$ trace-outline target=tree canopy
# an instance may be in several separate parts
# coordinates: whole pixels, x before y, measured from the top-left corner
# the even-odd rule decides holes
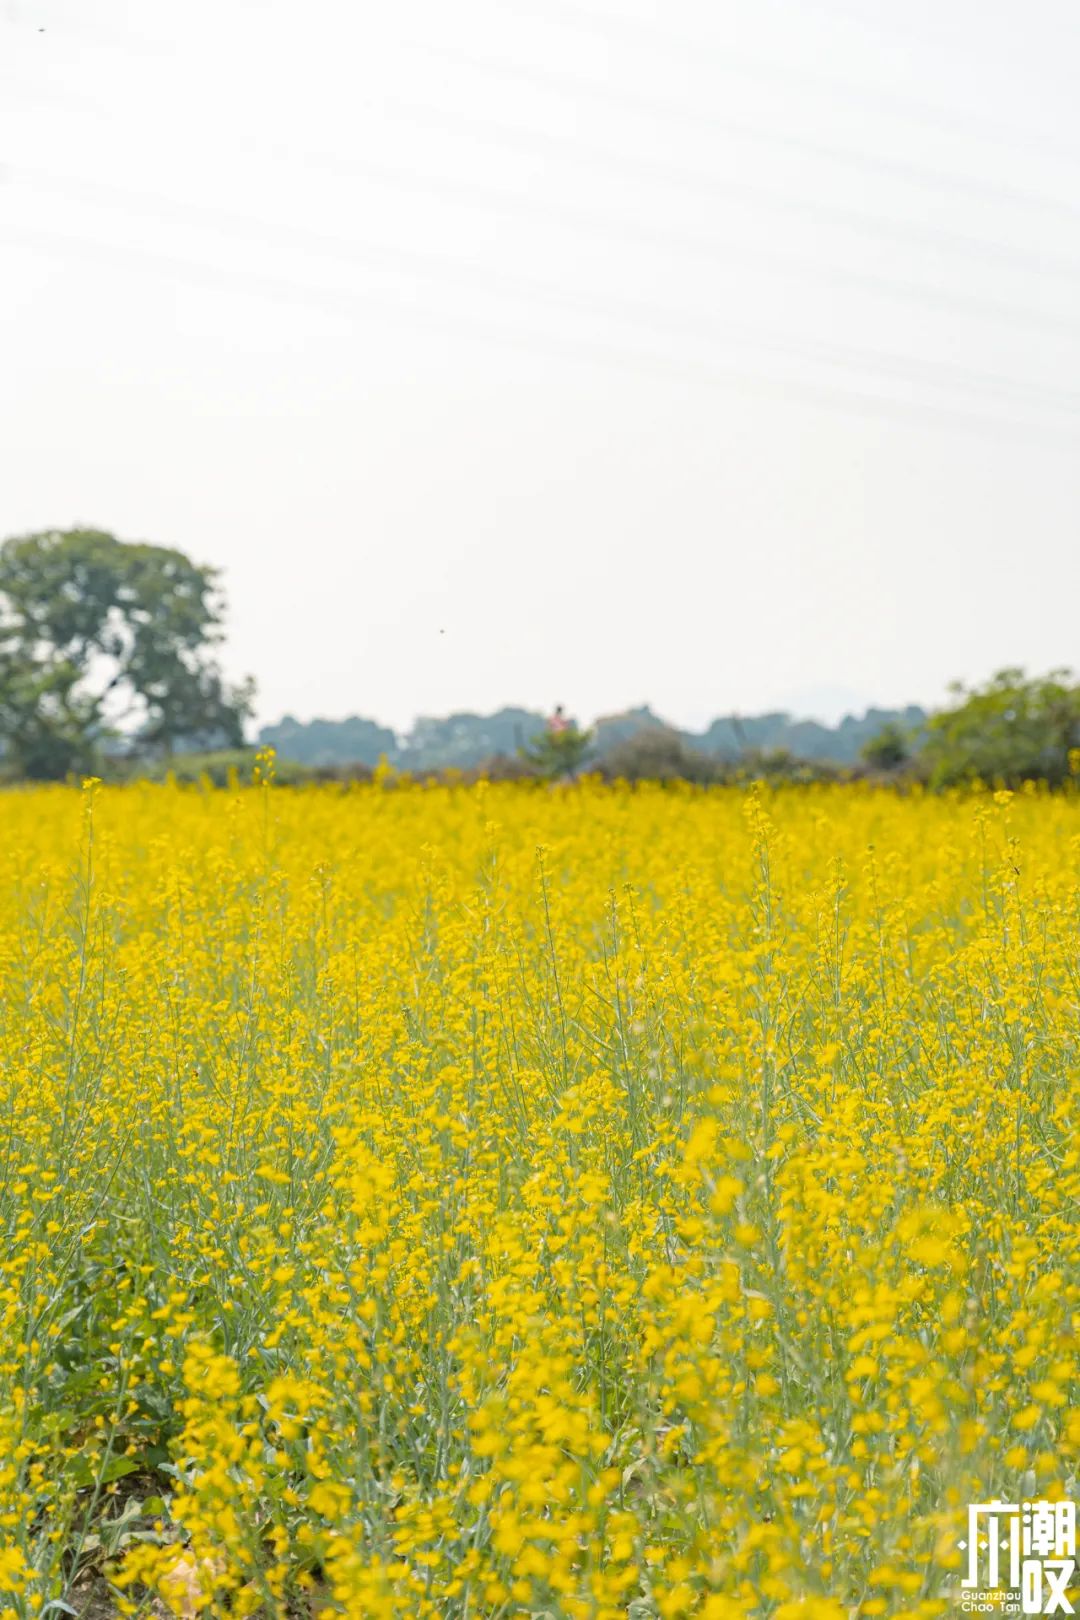
[[[1019,668],[1002,669],[982,687],[953,686],[955,705],[932,716],[928,723],[924,754],[934,787],[977,780],[1012,784],[1027,780],[1042,780],[1058,785],[1070,775],[1075,750],[1080,746],[1080,689],[1068,670],[1055,670],[1044,676],[1029,677]]]
[[[542,776],[551,780],[573,777],[583,764],[588,754],[593,737],[592,731],[583,731],[571,720],[562,731],[548,729],[538,733],[531,739],[530,746],[520,749],[520,756]]]
[[[94,768],[108,746],[124,746],[145,753],[169,754],[179,746],[237,746],[243,741],[243,724],[252,707],[252,683],[228,687],[216,659],[225,609],[216,569],[197,565],[180,551],[142,543],[126,543],[100,530],[46,531],[8,539],[0,548],[0,736],[9,757],[26,777],[53,779]]]

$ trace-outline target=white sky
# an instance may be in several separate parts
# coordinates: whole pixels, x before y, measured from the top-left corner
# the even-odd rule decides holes
[[[454,0],[0,0],[0,534],[83,522],[180,548],[223,567],[231,604],[228,667],[257,675],[260,719],[360,712],[402,728],[418,713],[561,701],[584,717],[643,701],[688,726],[725,711],[784,706],[829,717],[848,704],[937,701],[950,678],[980,679],[1002,664],[1076,664],[1080,572],[1080,313],[1074,291],[1080,264],[1080,35],[1068,0]]]

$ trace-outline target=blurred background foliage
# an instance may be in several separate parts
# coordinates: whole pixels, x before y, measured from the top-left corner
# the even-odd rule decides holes
[[[252,681],[229,685],[217,660],[226,618],[217,570],[196,564],[179,550],[124,542],[100,529],[75,529],[13,537],[0,546],[0,770],[4,780],[60,780],[87,774],[222,784],[251,776],[259,749],[274,749],[279,783],[363,779],[378,771],[392,776],[559,780],[587,771],[611,779],[701,784],[752,779],[807,781],[863,778],[944,788],[980,782],[1013,786],[1032,780],[1059,787],[1080,769],[1080,687],[1067,669],[1032,678],[1019,668],[1005,668],[980,687],[954,686],[949,704],[933,714],[916,705],[845,715],[835,726],[777,711],[754,716],[720,715],[700,734],[670,725],[646,705],[599,718],[589,731],[561,712],[557,727],[537,711],[516,707],[418,718],[404,735],[363,716],[302,721],[288,714],[247,743],[246,730],[255,705]]]

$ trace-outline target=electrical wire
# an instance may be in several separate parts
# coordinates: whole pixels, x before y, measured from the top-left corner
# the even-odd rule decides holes
[[[497,120],[432,108],[397,97],[386,97],[376,108],[398,121],[441,133],[462,134],[485,143],[532,153],[551,154],[569,163],[668,188],[674,186],[714,201],[724,197],[784,218],[796,215],[880,241],[924,248],[936,253],[969,253],[1007,268],[1070,280],[1080,279],[1080,258],[1039,250],[1026,250],[939,226],[925,227],[891,221],[862,211],[740,181],[711,176],[651,157],[640,158],[554,134],[505,124]],[[236,139],[229,135],[233,150],[244,150],[259,161],[282,159],[330,173],[353,175],[410,190],[457,196],[468,202],[480,202],[506,213],[559,215],[556,211],[498,188],[452,177],[426,175],[400,165]],[[34,86],[30,98],[69,107],[73,97],[46,86]],[[81,94],[74,101],[81,110],[111,123],[118,115]],[[598,230],[605,216],[586,210],[566,213],[561,216],[589,229]]]
[[[616,292],[591,295],[536,276],[493,271],[484,266],[410,248],[331,235],[198,204],[168,201],[156,195],[20,165],[0,165],[0,177],[23,179],[36,188],[56,195],[85,199],[140,216],[184,220],[271,245],[287,245],[338,263],[377,265],[426,279],[548,304],[609,318],[613,316],[662,332],[700,340],[703,336],[853,370],[985,395],[993,392],[1015,403],[1071,413],[1080,410],[1080,393],[994,373],[879,351],[804,339],[759,326],[717,321],[711,314],[669,310]]]
[[[917,164],[857,151],[801,135],[788,135],[710,113],[706,113],[634,91],[616,89],[596,79],[574,76],[534,63],[520,63],[507,58],[476,56],[459,48],[428,43],[423,46],[433,56],[490,76],[501,76],[547,89],[571,98],[585,95],[647,116],[681,122],[692,128],[711,130],[787,151],[804,152],[844,167],[850,167],[933,190],[1027,207],[1074,220],[1080,219],[1080,205],[1016,187],[954,175]]]
[[[673,185],[713,201],[723,197],[788,219],[796,214],[820,224],[835,225],[872,239],[929,249],[933,253],[969,253],[1005,267],[1072,280],[1080,276],[1080,258],[1036,249],[1025,249],[935,225],[928,227],[890,220],[849,207],[694,170],[653,157],[630,157],[624,152],[467,113],[438,109],[400,97],[385,97],[375,107],[399,122],[442,133],[465,134],[470,139],[519,151],[553,154],[578,168],[588,167],[666,188]],[[409,168],[334,154],[237,140],[230,133],[230,144],[261,160],[283,158],[332,173],[349,173],[407,188],[460,196],[467,201],[483,201],[506,212],[543,211],[532,199],[514,198],[498,188],[451,177],[428,177]],[[43,86],[33,86],[30,99],[70,108],[72,104],[105,122],[117,122],[117,114],[89,97]],[[587,225],[594,221],[594,213],[582,211],[575,218]]]
[[[1009,444],[1022,442],[1075,456],[1079,434],[935,404],[915,404],[854,389],[825,386],[796,379],[767,378],[757,373],[622,349],[608,343],[523,331],[457,312],[451,317],[417,309],[408,299],[335,291],[260,272],[231,272],[194,260],[143,249],[120,248],[80,236],[0,225],[0,239],[64,257],[76,251],[83,257],[131,271],[134,265],[204,288],[258,296],[350,316],[367,315],[377,309],[402,319],[411,331],[424,330],[453,338],[464,336],[549,359],[555,356],[604,365],[630,372],[834,410],[864,418],[869,415],[904,424],[952,428]]]
[[[960,130],[994,138],[1012,145],[1028,145],[1044,150],[1056,149],[1056,144],[1047,138],[972,112],[954,112],[929,101],[877,88],[867,89],[835,78],[785,64],[766,63],[713,41],[683,35],[643,18],[594,11],[571,0],[497,0],[500,13],[508,10],[543,20],[555,19],[562,24],[611,39],[621,38],[645,43],[649,50],[711,63],[733,76],[807,90],[834,101],[838,99],[871,109],[876,113],[889,108],[907,120],[950,131]]]
[[[399,168],[328,153],[303,152],[287,146],[266,149],[278,161],[290,161],[304,167],[441,194],[445,192],[490,206],[505,214],[545,220],[572,229],[690,255],[726,265],[736,262],[777,275],[793,276],[828,286],[843,286],[875,296],[913,302],[968,316],[983,316],[1069,337],[1080,335],[1078,324],[1049,312],[969,294],[952,293],[929,282],[892,277],[819,262],[804,255],[782,254],[750,246],[742,238],[671,228],[659,230],[638,220],[628,221],[603,210],[548,203],[513,196],[500,189],[454,180],[435,179]],[[525,149],[546,149],[553,143],[573,150],[572,144],[534,132],[505,131],[507,140]],[[468,128],[471,121],[429,113],[416,115],[435,128]],[[1069,261],[1060,265],[1061,274],[1076,274]]]

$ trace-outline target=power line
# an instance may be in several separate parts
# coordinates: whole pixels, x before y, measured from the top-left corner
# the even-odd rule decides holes
[[[478,57],[454,47],[426,44],[422,47],[432,55],[489,75],[499,75],[542,86],[565,95],[585,94],[650,116],[683,122],[692,127],[721,132],[785,150],[809,153],[840,165],[857,168],[927,188],[1023,206],[1080,220],[1080,206],[1027,190],[950,174],[920,165],[856,151],[805,136],[788,135],[706,113],[632,91],[615,89],[597,80],[573,76],[533,63],[520,63],[504,58]]]
[[[936,361],[924,361],[880,351],[803,339],[758,326],[719,322],[711,315],[676,312],[614,292],[593,297],[534,275],[507,274],[442,255],[327,234],[198,204],[167,201],[158,196],[29,167],[8,165],[0,169],[0,177],[14,175],[56,195],[83,197],[132,213],[184,219],[266,243],[288,244],[338,262],[376,264],[430,280],[499,292],[512,298],[538,301],[605,317],[615,316],[658,331],[699,339],[704,335],[826,364],[985,395],[992,391],[1013,402],[1071,413],[1080,409],[1080,393]]]
[[[660,230],[638,220],[628,221],[595,208],[577,208],[564,204],[539,203],[471,182],[436,179],[398,168],[326,153],[304,153],[282,145],[271,149],[276,159],[341,175],[354,175],[439,194],[446,191],[493,206],[503,213],[548,220],[563,226],[671,252],[675,251],[729,266],[735,262],[788,278],[794,277],[831,287],[843,286],[873,296],[917,303],[955,313],[1013,323],[1068,337],[1080,336],[1080,325],[1044,311],[965,293],[952,293],[926,281],[908,280],[825,264],[804,255],[782,254],[752,247],[740,238],[671,228]],[[572,150],[574,144],[536,132],[504,130],[506,140],[527,150],[544,149],[554,144]],[[413,118],[438,128],[474,127],[475,121],[456,115],[448,119],[440,113],[417,112]],[[491,134],[488,122],[478,124],[483,135]],[[248,151],[262,152],[258,146],[246,142]]]
[[[579,29],[611,38],[634,39],[647,42],[649,49],[715,64],[730,75],[803,88],[833,100],[840,99],[878,111],[891,106],[900,116],[939,128],[977,131],[1007,142],[1050,148],[1054,143],[1037,134],[972,113],[950,111],[934,103],[880,89],[862,89],[846,82],[800,68],[762,62],[714,41],[674,33],[645,19],[591,10],[569,0],[498,0],[499,11],[510,10],[539,19],[558,18]]]
[[[418,106],[393,97],[382,104],[392,116],[421,126],[451,132],[463,130],[474,137],[533,152],[555,152],[579,168],[582,164],[665,185],[673,184],[712,198],[728,196],[786,216],[795,213],[892,242],[901,241],[936,250],[970,252],[1016,268],[1073,278],[1080,274],[1080,258],[1027,251],[939,227],[923,228],[891,222],[850,209],[742,182],[705,175],[651,158],[629,157],[623,153],[548,132],[522,128],[487,118]],[[357,161],[317,153],[314,161],[326,166]]]
[[[927,282],[894,278],[820,262],[809,257],[749,247],[741,238],[670,228],[659,229],[639,221],[628,221],[590,209],[574,209],[566,205],[505,202],[505,212],[525,213],[590,233],[682,253],[727,266],[738,263],[771,273],[833,287],[846,287],[875,296],[917,303],[955,313],[987,317],[1071,337],[1080,336],[1080,325],[1050,313],[965,293],[953,293]],[[342,174],[353,167],[352,160],[318,156],[317,167],[336,167]]]
[[[886,242],[912,245],[938,252],[967,253],[1027,272],[1073,279],[1080,277],[1080,258],[1018,248],[940,227],[919,227],[744,182],[711,176],[651,157],[639,158],[548,132],[521,128],[488,118],[436,109],[398,97],[385,97],[378,108],[394,119],[425,129],[466,135],[471,139],[529,152],[553,153],[577,168],[586,166],[667,187],[673,185],[715,201],[722,196],[787,218],[795,214]],[[477,182],[422,174],[414,169],[323,152],[234,140],[230,135],[231,145],[264,160],[271,157],[342,175],[347,174],[438,195],[453,194],[469,202],[482,202],[503,212],[555,218],[596,231],[619,228],[619,222],[590,210],[556,209]],[[104,121],[115,121],[116,114],[82,95],[76,104]],[[71,97],[47,87],[35,87],[34,97],[68,106]]]
[[[877,88],[865,90],[844,81],[801,68],[765,62],[712,41],[679,34],[644,19],[591,10],[569,0],[498,0],[498,8],[540,18],[559,17],[577,28],[609,36],[648,40],[650,48],[715,63],[730,74],[803,87],[834,100],[841,99],[878,110],[892,106],[900,116],[948,129],[968,129],[1009,142],[1050,149],[1057,145],[1045,136],[974,113],[951,111],[933,102]],[[171,42],[66,16],[50,27],[50,36],[63,38],[66,33],[111,47],[169,60],[175,55]],[[866,24],[866,17],[825,7],[849,26],[853,22]],[[21,27],[17,19],[0,17],[0,23]]]
[[[49,253],[78,254],[131,271],[133,264],[200,287],[246,295],[256,294],[311,309],[318,308],[355,316],[377,308],[402,318],[411,329],[431,331],[450,337],[467,336],[505,348],[515,348],[547,360],[554,356],[604,365],[631,372],[819,407],[921,426],[950,427],[1012,444],[1022,442],[1075,455],[1079,435],[1015,420],[925,403],[914,404],[861,391],[787,379],[767,378],[733,368],[699,364],[641,352],[634,353],[594,340],[567,339],[548,333],[530,333],[458,313],[451,317],[420,311],[403,299],[318,289],[290,279],[247,271],[233,273],[197,261],[142,249],[120,248],[87,238],[19,227],[0,227],[0,236]]]

